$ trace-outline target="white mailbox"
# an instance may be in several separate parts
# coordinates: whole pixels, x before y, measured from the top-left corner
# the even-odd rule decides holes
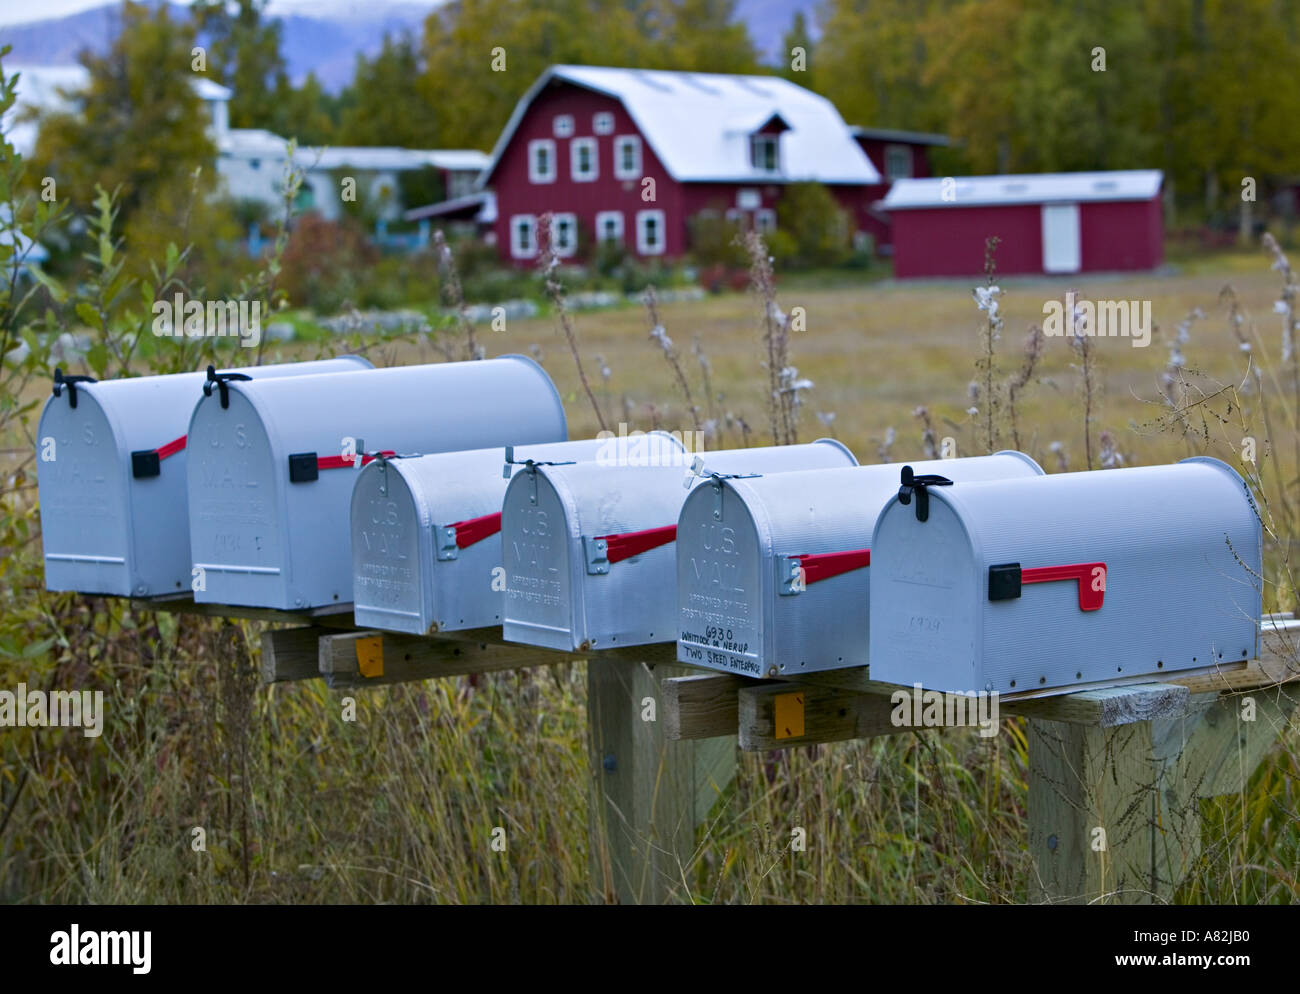
[[[596,439],[375,460],[358,473],[351,502],[351,532],[354,614],[357,625],[416,634],[501,625],[505,589],[500,540],[502,500],[512,474],[538,465],[583,462],[596,459],[609,443]]]
[[[567,427],[559,395],[545,371],[528,357],[509,356],[491,360],[390,368],[288,380],[229,383],[225,406],[215,396],[202,398],[194,410],[189,432],[191,455],[188,470],[192,554],[201,589],[195,591],[196,601],[294,610],[352,602],[350,515],[353,474],[378,455],[406,455],[565,440]]]
[[[236,375],[255,379],[341,372],[372,368],[364,357],[346,356],[328,360],[200,372],[97,381],[56,371],[53,391],[42,412],[37,435],[37,472],[46,585],[49,590],[141,597],[188,592],[192,583],[186,491],[187,427],[200,388],[220,376]]]
[[[533,472],[516,474],[507,489],[502,511],[502,547],[506,577],[506,602],[503,635],[507,640],[565,650],[589,650],[676,640],[675,543],[678,515],[689,490],[722,474],[769,473],[857,465],[851,452],[835,440],[823,439],[811,444],[705,452],[693,458],[693,465],[608,465],[601,461],[561,467],[539,467]]]
[[[1172,465],[1050,475],[1037,479],[950,485],[918,479],[906,480],[878,517],[872,543],[870,670],[873,679],[955,693],[994,691],[1005,694],[1117,681],[1238,664],[1256,655],[1261,609],[1261,525],[1249,488],[1231,466],[1202,456]]]
[[[867,665],[871,536],[877,513],[898,490],[902,464],[878,464],[847,468],[786,473],[754,478],[720,479],[696,488],[682,506],[677,535],[678,660],[751,677],[787,677],[805,672]],[[912,463],[915,473],[942,474],[962,483],[1044,475],[1036,461],[1015,451],[986,456]]]

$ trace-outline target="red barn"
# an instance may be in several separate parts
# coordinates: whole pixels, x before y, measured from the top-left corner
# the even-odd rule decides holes
[[[1036,174],[901,180],[895,183],[879,206],[889,214],[893,231],[895,276],[904,277],[977,275],[983,272],[986,238],[999,236],[996,259],[998,274],[1063,273],[1154,269],[1163,261],[1162,173],[1156,169],[1084,173]]]
[[[849,130],[882,177],[881,182],[868,188],[866,200],[859,205],[855,221],[859,231],[870,235],[878,253],[886,256],[892,252],[892,230],[887,216],[876,207],[876,202],[885,196],[895,181],[914,178],[926,178],[932,175],[929,153],[930,147],[947,147],[951,143],[946,136],[938,134],[854,126]]]
[[[497,200],[496,242],[503,259],[522,265],[538,255],[537,219],[548,210],[553,216],[553,244],[560,257],[576,256],[598,242],[615,241],[639,257],[677,257],[688,249],[688,219],[707,210],[765,231],[775,228],[777,204],[786,183],[809,180],[827,185],[854,218],[860,214],[880,176],[830,101],[782,78],[560,65],[548,68],[517,104],[479,181],[479,189],[492,188]]]

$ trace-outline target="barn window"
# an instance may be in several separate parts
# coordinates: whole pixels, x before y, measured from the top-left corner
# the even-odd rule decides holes
[[[751,160],[754,167],[759,170],[767,172],[774,172],[779,171],[779,136],[770,134],[757,134],[751,136]]]
[[[556,115],[553,120],[553,134],[559,138],[566,138],[571,136],[574,132],[574,118],[570,115]]]
[[[775,231],[777,226],[776,212],[770,208],[762,208],[755,212],[754,219],[755,230],[764,233],[769,233]]]
[[[596,135],[609,135],[613,133],[615,126],[615,121],[613,113],[609,112],[598,112],[593,117],[593,130]]]
[[[762,206],[762,197],[758,189],[747,188],[738,190],[736,196],[736,207],[742,210],[755,210]]]
[[[624,238],[624,219],[621,211],[603,211],[596,214],[596,227],[598,239],[601,243],[612,243],[622,245]]]
[[[595,138],[576,138],[571,142],[570,149],[571,177],[576,182],[590,182],[596,180],[598,176],[597,142]]]
[[[516,215],[511,217],[510,224],[510,247],[512,257],[523,259],[532,258],[537,254],[536,231],[536,217],[532,215]]]
[[[576,215],[572,213],[557,213],[552,216],[551,227],[551,242],[554,253],[557,257],[571,257],[576,253],[578,244],[578,232]]]
[[[639,136],[617,136],[614,143],[615,153],[615,176],[619,179],[637,179],[641,177],[642,170],[641,141]]]
[[[665,221],[664,212],[660,210],[646,210],[637,212],[637,250],[639,255],[660,255],[664,253]]]
[[[892,144],[885,147],[885,175],[888,180],[894,180],[912,177],[912,155],[910,147],[905,145]]]
[[[554,182],[556,174],[555,165],[555,142],[550,139],[540,139],[529,142],[528,148],[529,156],[529,177],[531,183],[549,183]]]

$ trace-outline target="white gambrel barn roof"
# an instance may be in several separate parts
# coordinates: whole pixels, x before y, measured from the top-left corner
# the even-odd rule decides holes
[[[1105,201],[1142,201],[1152,199],[1160,193],[1163,177],[1161,170],[1127,170],[1094,172],[997,175],[953,178],[956,183],[949,198],[943,197],[945,178],[901,179],[896,181],[878,206],[885,211],[923,208]]]
[[[518,103],[492,153],[491,164],[479,180],[485,185],[534,99],[552,80],[561,80],[619,100],[671,177],[680,182],[812,182],[874,185],[882,180],[831,101],[779,77],[717,74],[565,65],[555,65],[544,71]],[[750,161],[749,135],[777,114],[790,127],[781,136],[781,170],[777,174],[754,168]]]

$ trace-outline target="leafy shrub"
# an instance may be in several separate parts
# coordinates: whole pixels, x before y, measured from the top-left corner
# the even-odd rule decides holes
[[[815,183],[794,183],[787,186],[778,207],[778,234],[788,235],[793,240],[793,251],[784,260],[790,268],[805,268],[841,265],[850,255],[850,227],[846,213],[825,186]],[[775,246],[775,238],[768,236],[769,244]]]
[[[365,273],[379,257],[376,250],[353,222],[330,222],[314,212],[301,217],[292,231],[284,254],[281,284],[294,305],[310,307],[320,313],[331,313],[341,308],[345,302],[357,302]]]

